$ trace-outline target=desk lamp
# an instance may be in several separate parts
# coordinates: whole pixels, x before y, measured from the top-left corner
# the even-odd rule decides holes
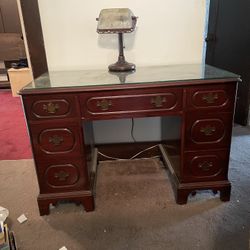
[[[119,53],[118,60],[116,63],[109,65],[109,71],[121,72],[128,71],[132,71],[136,68],[135,64],[126,62],[123,50],[124,49],[123,40],[123,33],[129,33],[134,31],[136,25],[137,19],[133,14],[130,9],[126,8],[113,8],[109,9],[105,9],[101,10],[99,16],[96,20],[98,21],[97,30],[98,34],[111,34],[115,33],[118,34],[119,48]]]

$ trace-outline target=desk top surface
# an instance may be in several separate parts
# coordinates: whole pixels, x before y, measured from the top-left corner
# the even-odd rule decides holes
[[[161,83],[174,86],[182,84],[184,82],[199,81],[223,80],[228,81],[239,80],[239,75],[204,64],[189,64],[187,65],[172,65],[162,66],[138,67],[135,72],[119,72],[121,73],[110,72],[106,69],[100,70],[90,70],[68,71],[51,71],[42,75],[26,86],[20,91],[20,94],[25,94],[25,92],[29,92],[43,90],[48,90],[59,88],[64,88],[93,87],[103,86],[116,87],[139,85],[143,86],[146,84],[152,85]]]

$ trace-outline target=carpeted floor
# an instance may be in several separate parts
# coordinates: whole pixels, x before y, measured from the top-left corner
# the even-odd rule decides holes
[[[6,160],[27,159],[31,159],[32,157],[31,149],[27,130],[25,121],[21,102],[20,97],[12,97],[11,91],[0,91],[0,160]]]
[[[118,162],[103,162],[99,165],[97,185],[96,210],[90,213],[85,213],[81,207],[73,204],[61,204],[52,210],[49,216],[39,217],[36,199],[38,188],[32,160],[8,161],[0,161],[0,205],[6,207],[11,211],[8,220],[9,225],[15,232],[18,245],[20,250],[56,250],[65,245],[68,250],[165,250],[192,250],[196,249],[211,250],[249,250],[250,221],[250,130],[239,126],[234,128],[234,133],[230,165],[230,179],[232,183],[232,192],[231,201],[225,203],[221,202],[218,195],[214,196],[210,191],[200,192],[194,197],[190,197],[187,205],[176,205],[174,199],[169,180],[161,162],[157,160],[141,160]],[[19,224],[16,218],[23,213],[29,218],[24,224]]]

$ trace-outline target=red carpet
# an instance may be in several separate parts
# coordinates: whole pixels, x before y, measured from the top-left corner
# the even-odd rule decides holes
[[[27,130],[24,116],[22,106],[21,99],[18,97],[12,97],[11,92],[7,91],[0,91],[0,160],[9,160],[28,159],[32,158],[32,154]]]

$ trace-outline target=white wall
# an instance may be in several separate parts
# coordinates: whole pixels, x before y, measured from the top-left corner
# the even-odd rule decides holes
[[[138,65],[171,64],[200,62],[202,57],[202,49],[205,13],[205,0],[146,0],[142,1],[130,0],[97,0],[93,1],[85,0],[39,0],[39,4],[49,67],[51,70],[91,68],[98,68],[105,67],[116,60],[117,56],[117,35],[98,35],[96,32],[97,23],[95,19],[99,14],[100,10],[104,8],[121,7],[128,7],[139,17],[136,32],[125,35],[125,44],[126,48],[125,53],[127,60],[134,62]]]
[[[130,0],[97,0],[93,1],[85,0],[39,0],[39,6],[49,69],[54,70],[86,69],[93,68],[107,68],[108,65],[116,61],[118,53],[116,35],[98,35],[96,32],[97,23],[95,19],[99,14],[100,10],[104,8],[127,7],[131,9],[135,15],[139,17],[136,31],[130,34],[125,34],[125,54],[127,61],[135,63],[137,67],[147,65],[158,65],[188,63],[198,63],[202,61],[203,38],[205,15],[206,0],[146,0],[142,1]],[[150,120],[140,120],[139,123],[150,123],[151,129],[155,133],[145,133],[144,140],[158,139],[160,137],[159,120],[155,118]],[[130,121],[118,121],[117,130],[122,134],[129,133]],[[106,134],[105,129],[106,125],[99,123],[95,125],[97,140],[103,142],[102,134]],[[127,139],[121,136],[120,140],[117,132],[115,138],[110,137],[110,141],[117,140],[124,141],[129,140],[128,135]],[[112,125],[112,121],[109,121],[107,128]],[[123,130],[126,126],[127,131]],[[147,129],[145,124],[144,129]]]

